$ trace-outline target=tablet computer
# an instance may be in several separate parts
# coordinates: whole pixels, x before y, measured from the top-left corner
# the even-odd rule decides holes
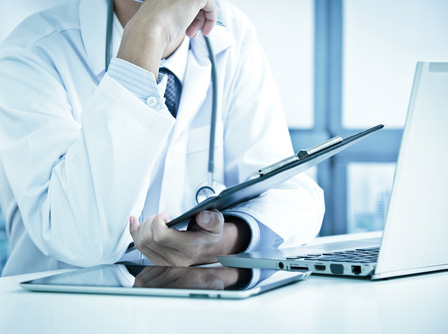
[[[154,296],[205,298],[244,299],[283,286],[295,283],[305,279],[310,275],[310,271],[302,272],[293,272],[259,269],[250,269],[219,267],[181,267],[147,266],[130,263],[121,263],[110,265],[104,265],[76,270],[32,280],[21,282],[21,287],[29,291],[107,294]]]

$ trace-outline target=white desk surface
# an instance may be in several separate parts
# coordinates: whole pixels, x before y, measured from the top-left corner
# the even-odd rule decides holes
[[[138,333],[334,333],[448,333],[448,271],[373,282],[368,280],[320,276],[314,275],[305,281],[244,300],[224,300],[148,297],[26,292],[17,284],[22,281],[47,275],[49,272],[0,278],[0,333],[123,333],[127,334]]]

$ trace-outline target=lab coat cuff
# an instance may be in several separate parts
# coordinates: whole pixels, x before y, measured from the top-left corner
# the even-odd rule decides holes
[[[222,214],[229,216],[234,216],[238,217],[242,219],[248,224],[250,228],[252,233],[252,237],[248,247],[244,252],[252,252],[270,249],[276,249],[285,241],[282,237],[276,233],[271,229],[251,215],[247,212],[239,211],[226,211]]]
[[[243,220],[249,227],[251,231],[251,238],[249,244],[247,248],[244,252],[248,252],[253,251],[253,250],[258,248],[260,241],[260,230],[259,225],[256,219],[250,215],[246,213],[237,211],[226,211],[222,212],[224,216],[231,216],[239,218]]]
[[[119,58],[113,58],[110,64],[108,71],[109,76],[115,80],[141,100],[151,108],[157,111],[164,105],[164,100],[163,95],[164,89],[161,89],[156,82],[154,74],[138,66]]]

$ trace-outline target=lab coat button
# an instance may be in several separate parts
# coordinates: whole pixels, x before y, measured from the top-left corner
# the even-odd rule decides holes
[[[157,105],[157,101],[158,102],[156,97],[152,96],[151,96],[147,98],[146,102],[149,107],[155,107]]]

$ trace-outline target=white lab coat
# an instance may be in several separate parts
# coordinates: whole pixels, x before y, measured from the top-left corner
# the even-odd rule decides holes
[[[155,111],[106,74],[104,57],[106,17],[105,0],[79,0],[56,8],[28,19],[6,41],[0,50],[0,204],[6,220],[11,247],[11,254],[4,270],[5,275],[59,268],[62,263],[84,266],[115,262],[122,257],[131,239],[128,230],[128,217],[134,215],[145,219],[150,215],[165,211],[175,217],[194,205],[194,195],[198,186],[206,180],[210,123],[211,89],[210,79],[211,65],[202,35],[191,41],[181,100],[177,120],[167,113]],[[216,58],[219,81],[219,103],[216,144],[215,178],[229,186],[243,181],[255,170],[292,154],[292,147],[276,87],[252,27],[242,15],[227,3],[221,3],[220,19],[227,27],[216,27],[211,36]],[[316,235],[320,227],[324,210],[322,191],[308,176],[300,175],[294,179],[258,198],[237,207],[233,211],[249,214],[269,228],[290,245],[304,243]]]

